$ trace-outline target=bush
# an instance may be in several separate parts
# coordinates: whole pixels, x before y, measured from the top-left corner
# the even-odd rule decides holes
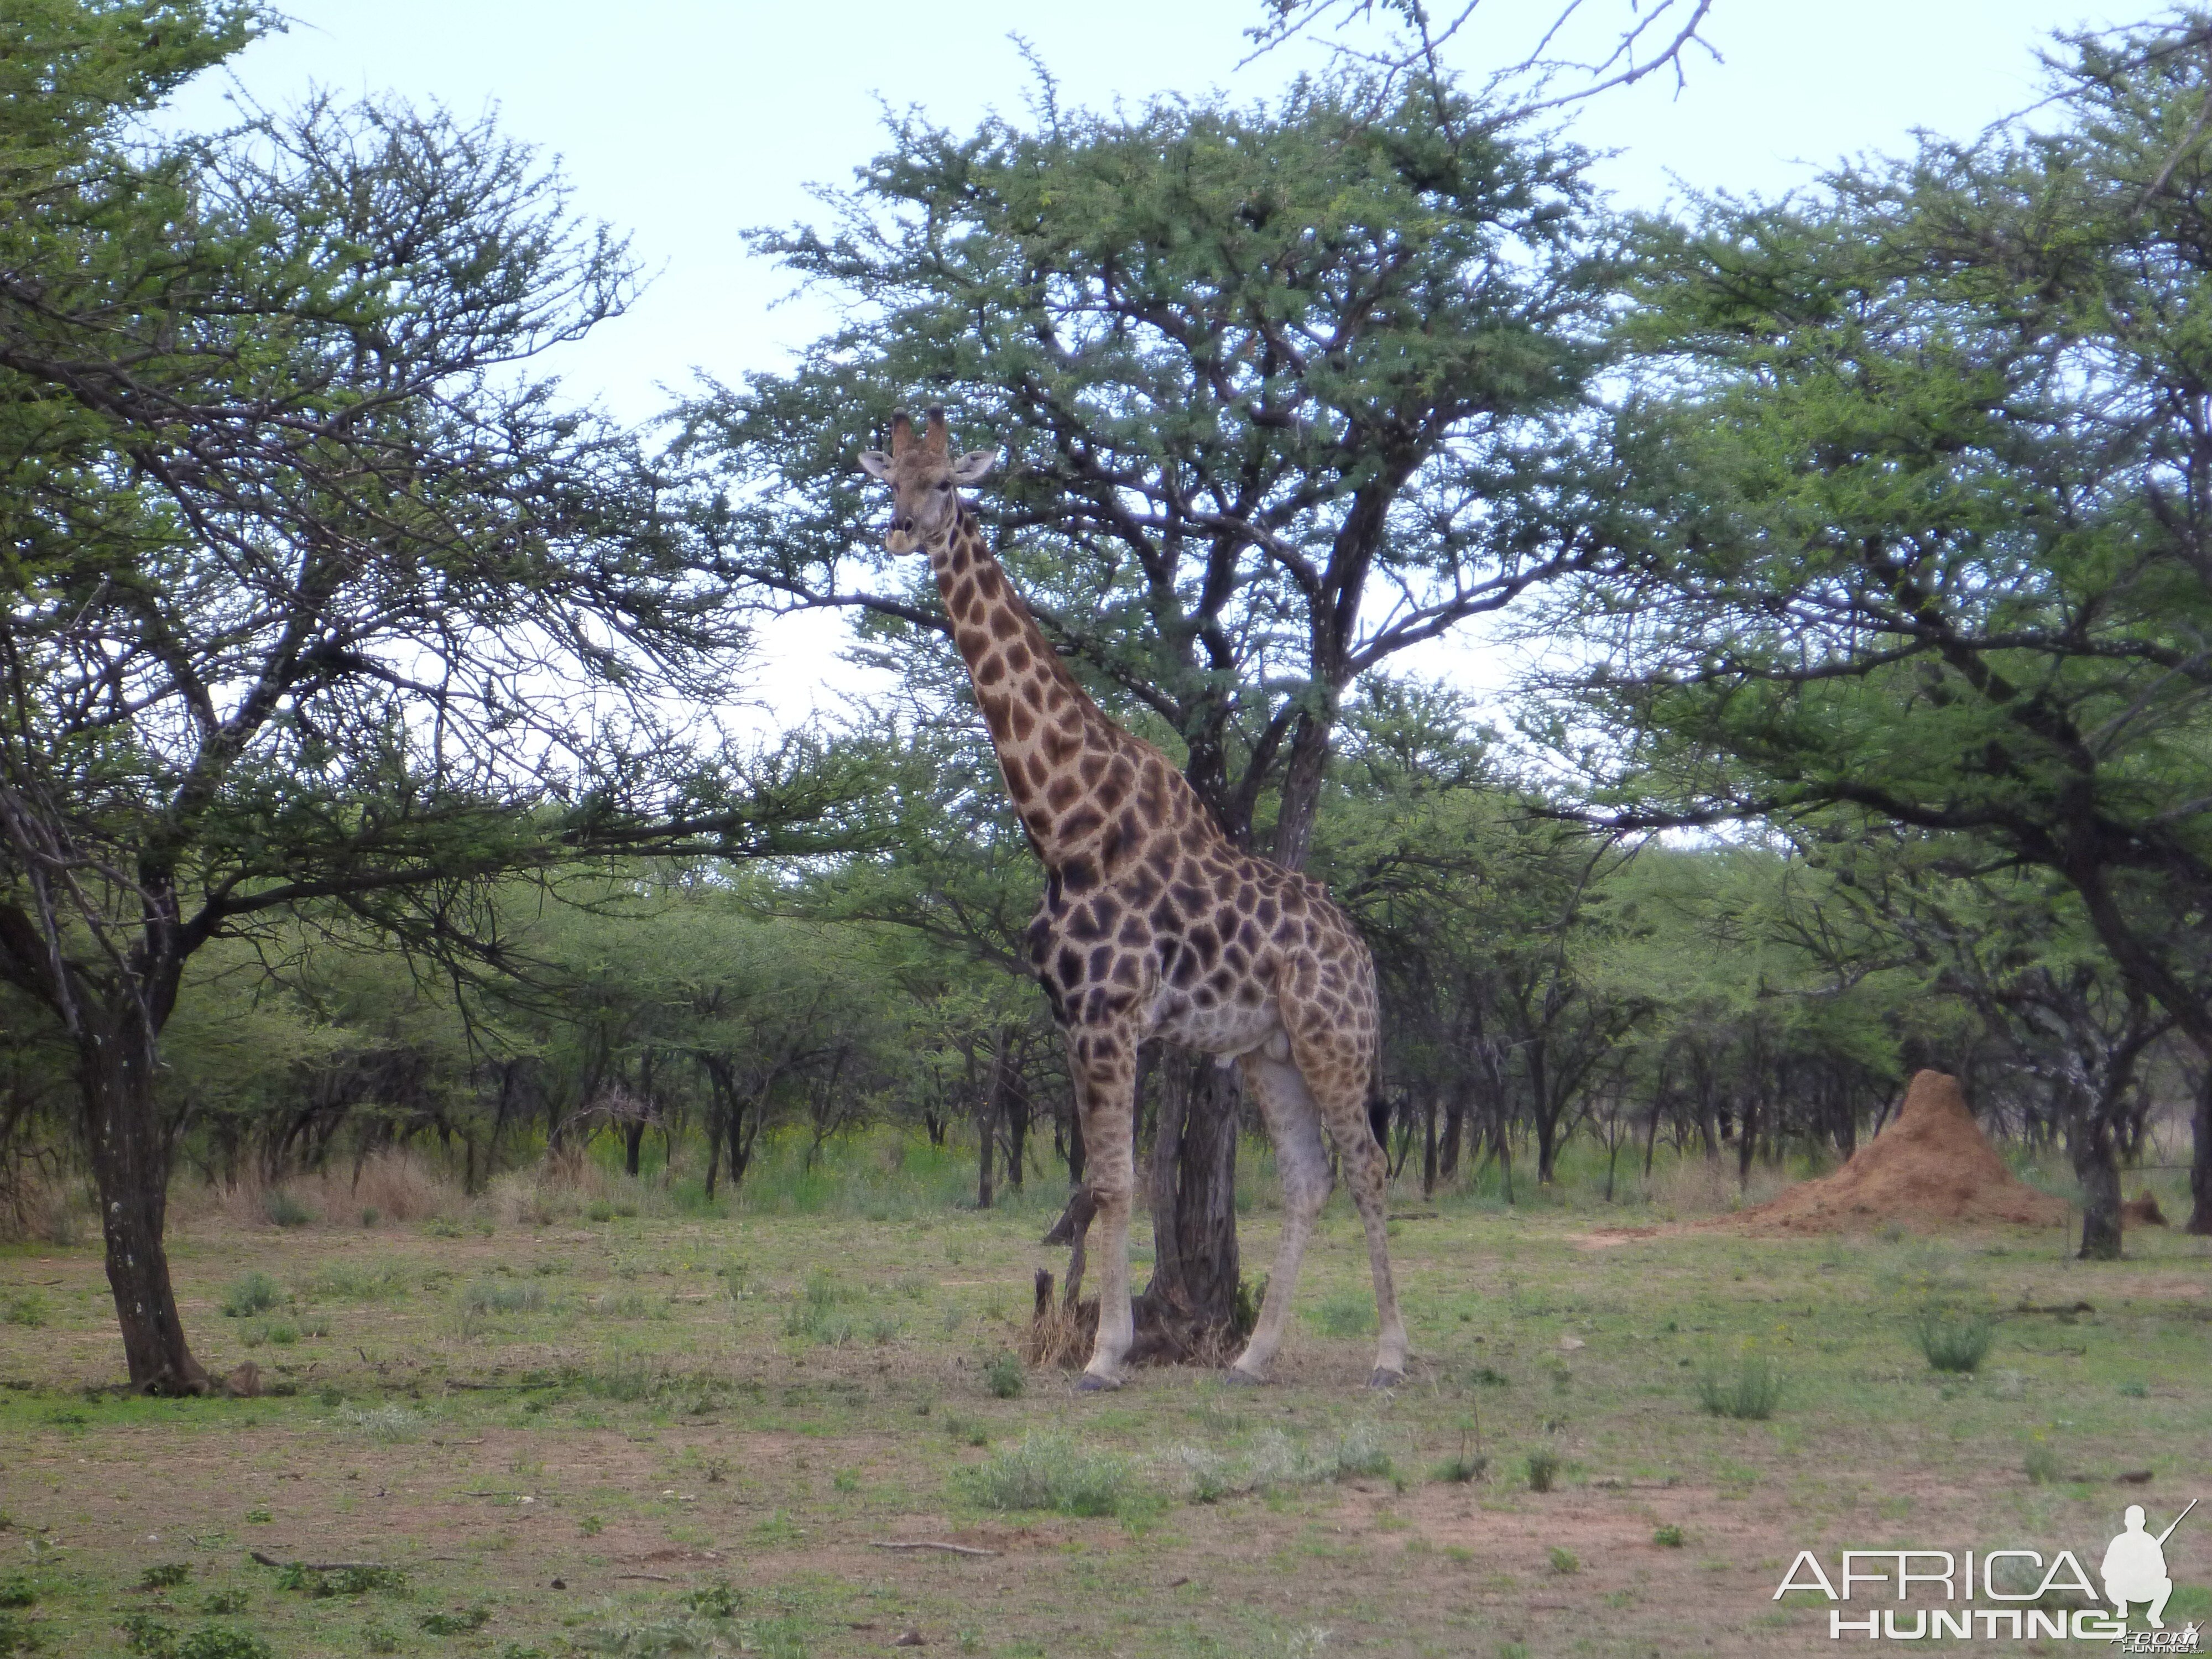
[[[1669,1548],[1680,1548],[1684,1546],[1685,1539],[1682,1529],[1678,1526],[1669,1524],[1657,1528],[1653,1535],[1653,1542],[1659,1547]]]
[[[3,1309],[0,1309],[0,1322],[27,1328],[36,1328],[45,1324],[48,1310],[46,1300],[38,1291],[27,1291],[9,1300]]]
[[[544,1286],[535,1283],[507,1283],[496,1280],[482,1280],[471,1285],[465,1294],[465,1306],[473,1313],[508,1313],[539,1311],[547,1304]]]
[[[1432,1479],[1441,1483],[1466,1484],[1480,1480],[1486,1472],[1489,1460],[1486,1455],[1463,1452],[1437,1465],[1432,1472]]]
[[[1548,1492],[1553,1490],[1560,1464],[1558,1455],[1547,1448],[1539,1448],[1528,1454],[1525,1466],[1527,1480],[1530,1491],[1537,1492]]]
[[[170,1589],[182,1585],[191,1578],[192,1569],[191,1563],[177,1562],[161,1564],[145,1568],[142,1575],[141,1588],[151,1589]]]
[[[12,1575],[0,1580],[0,1608],[21,1608],[33,1606],[37,1600],[37,1593],[27,1578],[21,1575]]]
[[[1127,1460],[1109,1453],[1091,1451],[1078,1446],[1070,1437],[1054,1431],[1032,1431],[1017,1446],[1005,1449],[961,1478],[973,1498],[985,1507],[1000,1510],[1047,1510],[1073,1516],[1103,1516],[1115,1512],[1131,1472]]]
[[[1969,1374],[1978,1370],[1989,1352],[1994,1335],[1994,1324],[1985,1316],[1978,1315],[1960,1316],[1930,1307],[1916,1316],[1911,1326],[1916,1343],[1933,1370],[1950,1373]]]
[[[419,1415],[404,1406],[396,1403],[377,1407],[360,1407],[349,1405],[339,1407],[338,1417],[342,1425],[359,1431],[371,1438],[389,1443],[411,1440],[419,1431],[422,1423]]]
[[[993,1396],[1002,1399],[1019,1398],[1025,1387],[1025,1370],[1019,1358],[1012,1352],[1000,1352],[988,1363],[985,1372],[987,1384]]]
[[[1578,1573],[1581,1565],[1578,1557],[1562,1547],[1553,1546],[1549,1552],[1549,1565],[1553,1572],[1564,1576]]]
[[[221,1312],[227,1316],[245,1316],[265,1311],[280,1304],[284,1298],[281,1287],[266,1273],[255,1270],[234,1281],[228,1289],[220,1304]]]
[[[1770,1360],[1761,1358],[1746,1359],[1732,1377],[1717,1370],[1709,1370],[1698,1379],[1698,1390],[1701,1407],[1711,1414],[1745,1420],[1765,1420],[1771,1416],[1779,1401],[1784,1379]]]
[[[308,1224],[316,1219],[314,1214],[295,1197],[283,1188],[270,1188],[264,1194],[263,1209],[265,1219],[280,1227],[289,1228]]]
[[[2057,1454],[2046,1445],[2036,1445],[2028,1450],[2023,1461],[2024,1472],[2032,1485],[2055,1485],[2062,1480],[2061,1468]]]

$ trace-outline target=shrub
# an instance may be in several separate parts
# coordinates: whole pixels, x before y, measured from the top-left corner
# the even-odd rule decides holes
[[[544,1288],[538,1283],[510,1283],[495,1280],[482,1280],[471,1285],[465,1294],[465,1307],[472,1313],[511,1313],[539,1311],[547,1304]]]
[[[316,1218],[313,1212],[294,1195],[283,1188],[270,1188],[264,1194],[263,1208],[265,1219],[280,1227],[289,1228],[307,1224]]]
[[[1539,1448],[1528,1453],[1525,1463],[1526,1478],[1529,1490],[1537,1492],[1548,1492],[1553,1490],[1560,1463],[1558,1455],[1548,1448]]]
[[[0,1580],[0,1608],[20,1608],[31,1607],[36,1603],[37,1593],[27,1578],[21,1575],[12,1575]]]
[[[1971,1373],[1978,1370],[1989,1352],[1994,1335],[1994,1324],[1982,1315],[1960,1316],[1930,1307],[1915,1316],[1912,1326],[1915,1341],[1933,1370],[1951,1373]]]
[[[1743,1420],[1764,1420],[1773,1415],[1783,1389],[1783,1377],[1769,1359],[1747,1358],[1732,1377],[1717,1369],[1708,1370],[1698,1381],[1699,1403],[1708,1413]]]
[[[221,1312],[227,1316],[239,1317],[260,1313],[277,1306],[284,1299],[281,1288],[268,1274],[256,1270],[235,1280],[228,1286],[220,1304]]]
[[[1681,1548],[1686,1540],[1680,1527],[1670,1524],[1659,1527],[1653,1534],[1653,1542],[1659,1547],[1669,1548]]]
[[[1466,1484],[1480,1480],[1486,1472],[1489,1460],[1486,1455],[1462,1452],[1437,1465],[1432,1473],[1432,1479],[1441,1483]]]
[[[1019,1358],[1012,1352],[1003,1351],[989,1359],[985,1370],[987,1385],[994,1396],[1003,1400],[1020,1397],[1025,1387],[1025,1370]]]
[[[1549,1566],[1553,1572],[1563,1576],[1578,1573],[1581,1565],[1578,1557],[1562,1547],[1553,1546],[1549,1551]]]
[[[245,1613],[250,1601],[246,1592],[234,1589],[211,1592],[202,1600],[201,1611],[205,1613],[217,1615],[232,1615]]]
[[[2035,1445],[2028,1450],[2023,1461],[2024,1472],[2032,1485],[2055,1485],[2063,1479],[2058,1456],[2052,1449],[2045,1445]]]
[[[140,1587],[151,1589],[175,1588],[189,1581],[192,1570],[191,1565],[184,1561],[155,1565],[143,1569]]]
[[[418,1621],[422,1629],[431,1635],[442,1637],[467,1634],[481,1629],[492,1618],[489,1608],[480,1606],[457,1612],[434,1612],[422,1615]]]
[[[419,1431],[423,1419],[405,1406],[395,1403],[376,1407],[340,1407],[337,1417],[342,1424],[374,1439],[391,1443],[413,1439]]]
[[[962,1477],[972,1497],[985,1507],[1002,1510],[1048,1510],[1072,1516],[1101,1516],[1114,1513],[1131,1473],[1127,1461],[1112,1454],[1086,1450],[1065,1434],[1051,1431],[1031,1431],[1018,1445],[1002,1451]]]
[[[35,1328],[45,1325],[49,1307],[43,1295],[36,1291],[27,1291],[9,1299],[0,1311],[0,1322],[21,1327]]]

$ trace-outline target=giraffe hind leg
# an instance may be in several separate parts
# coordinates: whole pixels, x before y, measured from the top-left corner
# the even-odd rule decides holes
[[[1285,1060],[1268,1058],[1263,1050],[1243,1055],[1238,1062],[1247,1087],[1255,1097],[1275,1149],[1284,1185],[1284,1222],[1261,1308],[1251,1337],[1229,1370],[1231,1382],[1255,1382],[1266,1380],[1283,1337],[1303,1259],[1315,1222],[1334,1184],[1322,1139],[1319,1108],[1297,1069]]]
[[[1398,1304],[1388,1248],[1385,1155],[1371,1128],[1367,1109],[1367,1084],[1372,1063],[1359,1046],[1335,1038],[1304,1036],[1294,1026],[1291,1042],[1298,1068],[1318,1103],[1322,1122],[1328,1133],[1365,1233],[1377,1307],[1378,1341],[1369,1386],[1389,1389],[1402,1382],[1409,1345]]]

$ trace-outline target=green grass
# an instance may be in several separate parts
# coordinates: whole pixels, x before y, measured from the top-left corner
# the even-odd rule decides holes
[[[1915,1315],[1910,1325],[1914,1342],[1931,1368],[1942,1373],[1969,1374],[1978,1370],[1990,1350],[1995,1333],[1994,1323],[1984,1315],[1961,1315],[1930,1306]]]
[[[1341,1194],[1322,1212],[1274,1387],[1233,1390],[1210,1368],[1139,1368],[1119,1394],[1073,1396],[1065,1373],[1037,1370],[1010,1396],[993,1383],[1022,1340],[1040,1234],[1066,1188],[1044,1177],[990,1212],[972,1210],[973,1151],[869,1134],[833,1142],[808,1170],[801,1142],[769,1146],[740,1190],[696,1201],[696,1165],[635,1182],[595,1170],[618,1213],[590,1224],[582,1197],[553,1192],[544,1212],[455,1201],[450,1237],[418,1223],[363,1234],[346,1218],[282,1236],[212,1219],[179,1223],[170,1248],[194,1352],[221,1373],[258,1337],[262,1398],[165,1401],[102,1393],[116,1364],[97,1243],[0,1250],[0,1299],[43,1297],[43,1325],[0,1325],[0,1605],[50,1655],[120,1659],[127,1612],[155,1644],[236,1630],[282,1653],[553,1656],[714,1650],[858,1659],[915,1627],[934,1651],[1001,1656],[1120,1650],[1136,1659],[1300,1653],[1559,1652],[1778,1651],[1820,1628],[1771,1600],[1777,1565],[1729,1545],[1747,1525],[1818,1550],[1996,1531],[2045,1551],[2116,1529],[2121,1471],[2153,1469],[2151,1496],[2187,1485],[2189,1448],[2212,1441],[2212,1383],[2201,1367],[2205,1241],[2144,1230],[2124,1263],[2075,1262],[2058,1233],[1752,1239],[1705,1231],[1587,1249],[1594,1227],[1658,1219],[1679,1200],[1668,1165],[1607,1207],[1585,1148],[1570,1147],[1556,1189],[1506,1206],[1493,1170],[1422,1201],[1401,1185],[1394,1255],[1417,1358],[1407,1387],[1380,1401],[1364,1390],[1373,1302],[1359,1227]],[[2095,1310],[2006,1314],[1999,1352],[1973,1376],[1931,1371],[1905,1344],[1916,1313],[1942,1306]],[[1788,1391],[1767,1419],[1707,1413],[1697,1384],[1711,1356],[1770,1358]],[[1249,1145],[1238,1156],[1244,1258],[1265,1261],[1278,1224],[1268,1155]],[[405,1581],[385,1589],[254,1565],[246,1553],[385,1563]],[[897,1540],[965,1541],[997,1557],[876,1549]],[[266,1300],[229,1320],[216,1310],[257,1273]],[[182,1561],[188,1583],[141,1590],[146,1570]],[[724,1579],[741,1588],[727,1605],[692,1602]],[[1554,1495],[1530,1491],[1532,1451]]]
[[[280,1305],[285,1298],[281,1286],[265,1273],[257,1270],[246,1273],[233,1281],[224,1293],[220,1304],[221,1311],[226,1316],[238,1317],[263,1312]]]
[[[972,1500],[988,1509],[1000,1510],[1046,1510],[1070,1516],[1091,1516],[1111,1515],[1133,1487],[1131,1460],[1119,1455],[1081,1446],[1073,1437],[1055,1430],[1038,1430],[1027,1434],[1018,1444],[1000,1450],[981,1466],[966,1473],[960,1483]]]
[[[1785,1380],[1770,1358],[1751,1356],[1741,1361],[1733,1372],[1711,1367],[1698,1378],[1696,1393],[1701,1407],[1709,1414],[1737,1419],[1763,1421],[1772,1416],[1782,1398]]]

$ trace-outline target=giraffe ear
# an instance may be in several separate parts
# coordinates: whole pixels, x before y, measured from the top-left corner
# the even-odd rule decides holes
[[[883,451],[870,450],[860,453],[858,458],[858,468],[877,480],[889,483],[893,458]]]
[[[986,477],[997,465],[1003,452],[999,448],[969,452],[963,454],[952,465],[951,476],[955,482],[963,485],[973,484]]]

